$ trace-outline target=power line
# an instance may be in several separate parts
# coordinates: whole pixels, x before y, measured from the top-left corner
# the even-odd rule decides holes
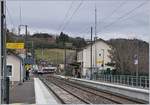
[[[14,26],[15,26],[10,12],[9,11],[8,7],[6,5],[6,10],[8,14],[9,18],[10,21],[14,28]]]
[[[82,0],[73,13],[69,19],[64,26],[61,31],[65,31],[64,30],[67,26],[67,24],[68,26],[73,17],[79,9],[83,3],[83,0]]]
[[[148,0],[146,0],[146,1],[142,3],[128,12],[124,14],[120,17],[118,18],[114,21],[107,25],[102,28],[105,29],[113,25],[117,22],[124,18],[125,17],[129,15],[135,11],[139,8],[141,7],[146,3],[147,3]],[[98,35],[100,33],[99,31]]]
[[[61,29],[67,18],[71,9],[73,5],[74,1],[72,1],[65,15],[63,19],[63,21],[59,26],[58,30],[62,30]]]
[[[6,0],[9,1],[42,1],[40,0]],[[90,0],[93,1],[113,1],[111,0]],[[75,1],[73,0],[54,0],[57,1]],[[55,1],[53,0],[41,0],[44,1]],[[142,1],[140,0],[129,0],[132,1]],[[74,0],[77,1],[82,1],[80,0]],[[86,1],[90,1],[88,0],[83,0]]]
[[[61,31],[63,31],[67,26],[72,19],[75,14],[81,6],[83,2],[83,0],[82,0],[73,13],[69,19],[64,26]]]
[[[119,8],[120,10],[121,6],[122,8],[124,4],[125,5],[127,1],[124,1],[120,3],[111,13],[112,14],[108,14],[110,15],[105,17],[101,20],[105,20],[105,21],[115,14],[116,12],[116,10],[117,12]],[[80,32],[85,31],[88,29],[89,29],[90,25],[88,26],[87,26]],[[99,21],[98,20],[97,25],[99,25],[101,21]]]
[[[111,17],[122,7],[126,4],[127,0],[122,2],[110,13],[112,14],[108,14],[110,15],[105,17],[101,20],[105,20],[105,21],[109,19]],[[98,23],[99,23],[99,22],[98,21]]]
[[[89,30],[90,26],[89,24],[88,26],[84,27],[85,28],[81,31],[79,32],[84,32],[88,30]]]

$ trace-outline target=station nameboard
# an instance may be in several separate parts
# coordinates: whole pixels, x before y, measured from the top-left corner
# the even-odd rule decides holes
[[[6,46],[7,49],[24,49],[24,43],[7,43]]]
[[[99,64],[103,63],[103,59],[102,61],[97,61],[97,64]]]

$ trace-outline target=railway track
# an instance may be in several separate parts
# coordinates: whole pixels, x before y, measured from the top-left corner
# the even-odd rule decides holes
[[[124,96],[117,94],[104,91],[99,90],[94,88],[88,87],[84,85],[82,85],[78,83],[72,82],[65,79],[63,79],[63,80],[59,78],[54,78],[61,81],[59,82],[62,82],[64,85],[64,83],[68,85],[70,85],[84,91],[90,92],[91,93],[105,98],[109,100],[111,100],[117,103],[124,104],[146,104],[149,103],[141,100],[137,100],[137,98],[135,101],[135,99]]]
[[[89,104],[91,103],[87,101],[85,100],[84,100],[78,96],[75,95],[68,91],[65,90],[67,89],[64,89],[51,82],[47,81],[45,78],[41,78],[40,76],[40,78],[45,85],[46,85],[48,89],[51,89],[49,90],[53,92],[53,93],[57,98],[60,102],[62,104],[73,104],[71,103],[78,104]]]
[[[88,104],[143,104],[143,102],[141,102],[134,100],[124,97],[104,92],[98,91],[97,90],[86,87],[76,84],[70,82],[65,80],[65,79],[56,78],[54,77],[49,76],[47,77],[42,77],[47,83],[48,84],[52,84],[58,87],[64,91],[68,93],[74,97],[75,97],[79,100],[81,101],[74,101],[79,103],[82,102]],[[62,96],[58,97],[61,98],[61,97]],[[53,90],[52,88],[51,90]]]

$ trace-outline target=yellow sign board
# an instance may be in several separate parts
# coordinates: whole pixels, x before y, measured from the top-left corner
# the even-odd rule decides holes
[[[6,46],[7,49],[24,49],[24,43],[7,43]]]
[[[97,61],[97,64],[99,64],[103,63],[103,59],[102,61]]]

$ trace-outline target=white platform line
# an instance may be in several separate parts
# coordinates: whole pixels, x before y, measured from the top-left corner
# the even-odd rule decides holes
[[[41,81],[41,80],[38,79],[40,78],[34,78],[34,82],[35,92],[35,98],[36,104],[58,104],[54,97],[53,97],[45,86]]]

